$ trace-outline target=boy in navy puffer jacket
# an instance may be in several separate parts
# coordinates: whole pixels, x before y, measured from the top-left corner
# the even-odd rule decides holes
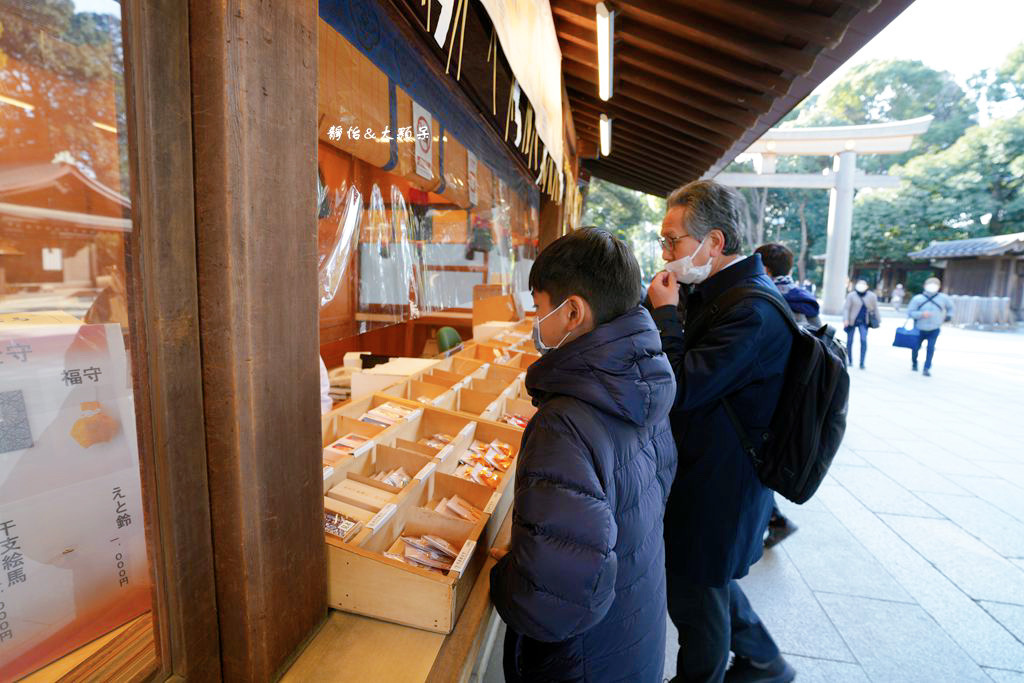
[[[656,328],[648,312],[639,305],[643,292],[639,267],[626,246],[604,230],[582,229],[553,242],[536,260],[529,277],[537,311],[533,340],[544,356],[529,368],[525,384],[539,410],[526,429],[517,465],[511,544],[491,572],[491,598],[507,626],[504,667],[506,680],[599,681],[619,680],[661,682],[665,653],[665,578],[662,516],[676,470],[676,450],[668,418],[676,386]]]

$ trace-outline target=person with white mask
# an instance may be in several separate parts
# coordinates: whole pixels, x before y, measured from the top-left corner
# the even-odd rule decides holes
[[[936,341],[943,323],[951,320],[954,312],[954,306],[950,297],[941,292],[941,281],[934,276],[925,281],[923,293],[918,294],[913,297],[907,309],[908,316],[914,320],[915,329],[919,332],[921,343],[917,348],[912,349],[912,370],[916,372],[918,368],[918,356],[921,345],[928,343],[923,371],[924,376],[930,376]]]
[[[844,305],[844,328],[847,334],[847,359],[849,366],[853,365],[853,345],[855,332],[860,332],[860,369],[865,369],[865,360],[867,348],[867,336],[869,328],[878,328],[880,321],[878,299],[865,280],[861,279],[856,282],[853,290],[848,295]]]
[[[754,681],[786,683],[796,676],[737,583],[763,554],[763,537],[773,506],[772,491],[764,486],[742,444],[741,431],[762,441],[782,393],[783,378],[793,341],[790,323],[782,316],[787,306],[765,270],[759,253],[745,258],[740,252],[744,207],[738,191],[711,181],[695,181],[670,194],[660,234],[665,270],[657,274],[648,288],[648,304],[661,337],[662,347],[673,368],[677,388],[670,419],[680,461],[665,513],[665,535],[668,613],[678,629],[680,647],[675,681]],[[755,288],[778,298],[780,307],[748,291]],[[730,649],[736,655],[730,668]]]

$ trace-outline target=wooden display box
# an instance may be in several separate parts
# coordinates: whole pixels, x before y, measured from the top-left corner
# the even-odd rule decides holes
[[[374,448],[351,462],[324,485],[328,492],[345,479],[361,482],[365,476],[400,465],[410,468],[421,465],[410,485],[392,493],[391,503],[364,522],[364,528],[349,543],[325,533],[328,559],[328,602],[331,607],[418,628],[447,634],[452,631],[502,522],[511,507],[516,460],[504,474],[496,490],[452,475],[460,458],[475,438],[489,442],[497,438],[509,444],[518,458],[522,431],[505,425],[467,418],[460,414],[428,407],[416,416],[394,426]],[[428,533],[442,537],[461,551],[450,572],[443,574],[416,567],[386,556],[403,534],[418,536]],[[474,523],[448,517],[433,510],[441,499],[456,494],[483,512],[481,519]],[[439,451],[415,442],[439,432],[453,436],[452,442]],[[337,505],[332,497],[325,500],[327,509]],[[355,511],[365,518],[366,512]]]
[[[499,393],[485,392],[464,387],[457,392],[454,404],[450,409],[456,412],[464,413],[488,420],[498,420],[501,414],[501,404],[505,395]]]
[[[392,400],[392,396],[376,393],[355,399],[341,406],[322,416],[322,428],[323,444],[325,448],[347,433],[352,432],[370,436],[375,442],[381,434],[395,426],[386,427],[365,422],[361,422],[359,418],[368,411]],[[412,408],[418,409],[424,406],[418,404]]]
[[[456,354],[453,358],[465,358],[482,362],[495,363],[507,363],[514,354],[505,346],[498,345],[487,343],[474,343]]]
[[[443,370],[437,369],[423,374],[419,379],[421,381],[438,385],[448,389],[457,388],[462,386],[472,378],[462,375]]]
[[[511,359],[507,365],[523,370],[527,369],[540,358],[540,354],[525,352],[520,352],[519,354]]]
[[[450,409],[454,406],[456,393],[453,389],[437,384],[420,380],[408,380],[383,390],[379,393],[401,399],[442,408]]]

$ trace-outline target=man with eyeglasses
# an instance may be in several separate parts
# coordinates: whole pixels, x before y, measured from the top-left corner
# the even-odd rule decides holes
[[[796,677],[736,582],[763,553],[762,539],[772,508],[772,492],[763,485],[741,444],[737,428],[758,439],[766,432],[779,399],[793,337],[785,320],[770,302],[749,296],[723,307],[721,296],[737,287],[758,287],[779,296],[757,253],[745,258],[740,254],[742,201],[736,191],[711,181],[698,181],[681,187],[669,196],[660,235],[666,269],[656,275],[648,290],[649,304],[678,385],[670,420],[679,455],[678,468],[665,513],[665,527],[668,611],[680,634],[676,681],[767,681],[785,683]],[[728,669],[730,649],[737,655]],[[686,313],[680,312],[681,291]]]

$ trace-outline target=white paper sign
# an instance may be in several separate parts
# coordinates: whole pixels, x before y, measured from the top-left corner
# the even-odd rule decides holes
[[[468,188],[470,205],[478,205],[478,186],[477,163],[477,158],[472,151],[468,151]]]
[[[492,515],[501,497],[501,492],[496,491],[491,497],[483,511],[486,514]]]
[[[439,451],[436,457],[439,462],[444,463],[449,456],[454,452],[454,444],[449,444],[443,448]]]
[[[413,101],[412,108],[413,134],[416,139],[415,150],[416,174],[428,180],[433,180],[432,163],[433,150],[432,127],[432,117],[430,112]]]
[[[477,542],[472,540],[467,540],[453,563],[450,571],[460,577],[461,577],[467,565],[473,554]]]
[[[415,475],[414,479],[419,480],[423,480],[430,476],[436,469],[436,462],[431,462],[426,465]]]
[[[329,479],[334,473],[334,468],[330,466],[323,468],[323,480],[325,481]]]
[[[367,524],[366,527],[371,531],[371,535],[375,534],[394,514],[397,510],[397,505],[393,503],[389,503],[382,508]]]

